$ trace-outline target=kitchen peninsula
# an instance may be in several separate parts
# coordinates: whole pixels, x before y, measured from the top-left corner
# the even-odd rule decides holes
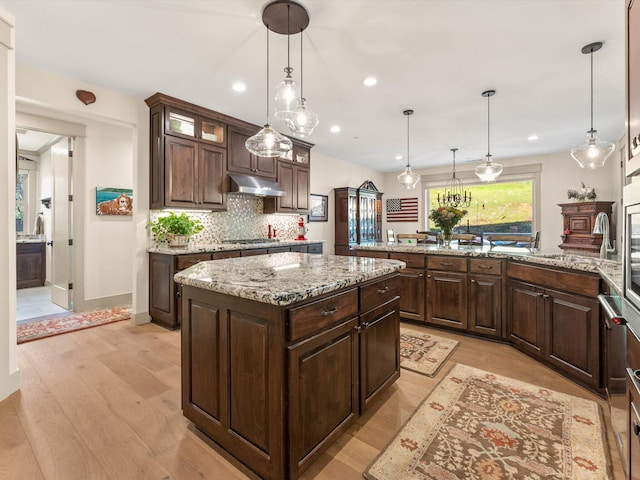
[[[253,472],[265,479],[296,479],[367,409],[372,400],[399,377],[399,294],[398,271],[405,266],[401,261],[370,258],[328,256],[290,252],[201,262],[175,275],[174,280],[182,285],[182,407],[184,415],[202,431]]]

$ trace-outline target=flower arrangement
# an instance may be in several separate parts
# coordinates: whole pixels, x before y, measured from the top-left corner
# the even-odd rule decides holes
[[[440,207],[432,209],[429,216],[436,226],[441,229],[445,238],[451,236],[453,227],[457,225],[468,212],[467,210],[463,210],[450,206],[446,207]]]

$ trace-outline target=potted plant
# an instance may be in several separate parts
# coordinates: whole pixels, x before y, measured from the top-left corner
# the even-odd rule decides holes
[[[148,226],[154,234],[157,242],[162,242],[167,241],[170,247],[182,247],[188,245],[188,241],[190,236],[198,233],[204,229],[199,219],[192,219],[183,212],[178,215],[173,212],[169,212],[168,216],[160,217],[154,222],[149,222]]]

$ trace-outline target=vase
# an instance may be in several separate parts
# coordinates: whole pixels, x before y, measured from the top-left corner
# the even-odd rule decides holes
[[[176,234],[167,233],[166,236],[169,247],[174,248],[183,248],[188,246],[189,240],[189,236]]]
[[[442,233],[443,243],[444,248],[450,248],[450,245],[452,237],[452,231],[449,229],[444,229]]]

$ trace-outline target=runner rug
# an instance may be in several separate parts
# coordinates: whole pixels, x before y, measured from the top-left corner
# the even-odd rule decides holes
[[[401,328],[400,343],[400,367],[433,377],[447,359],[453,352],[459,343],[458,341],[443,338],[435,335],[418,332],[412,330]]]
[[[363,475],[370,480],[427,479],[579,479],[600,480],[610,478],[610,466],[603,422],[599,406],[596,402],[557,392],[467,366],[458,363],[421,405],[383,452],[377,457]]]
[[[131,307],[127,305],[108,309],[73,313],[69,314],[48,316],[42,319],[33,321],[26,323],[18,323],[17,328],[17,344],[52,336],[101,325],[118,321],[125,320],[130,318]]]

